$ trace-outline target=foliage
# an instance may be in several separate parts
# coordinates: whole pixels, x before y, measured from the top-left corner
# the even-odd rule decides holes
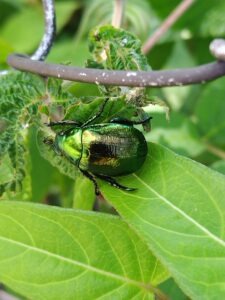
[[[0,196],[2,201],[0,205],[0,281],[24,298],[35,299],[164,299],[160,291],[174,300],[188,299],[199,300],[223,299],[225,294],[225,260],[224,215],[225,159],[224,118],[225,113],[224,96],[224,78],[204,85],[156,89],[113,87],[76,83],[72,84],[51,78],[47,80],[31,74],[14,71],[0,78]],[[116,29],[109,25],[112,15],[113,1],[98,0],[94,1],[56,1],[57,26],[58,30],[56,42],[49,56],[50,61],[75,64],[108,69],[145,70],[163,68],[182,68],[212,61],[208,49],[209,40],[215,36],[225,36],[224,28],[221,24],[224,13],[224,1],[196,1],[189,10],[165,35],[146,58],[141,52],[142,43],[177,5],[181,1],[129,0],[121,29]],[[75,120],[83,122],[96,113],[106,98],[110,98],[102,115],[95,122],[100,123],[107,122],[113,117],[123,117],[136,120],[150,114],[153,118],[151,132],[144,133],[148,142],[149,154],[143,167],[134,174],[118,179],[119,183],[138,188],[136,192],[125,192],[118,190],[99,180],[100,189],[105,199],[98,199],[98,213],[90,212],[96,200],[92,183],[81,175],[71,163],[54,152],[50,145],[42,142],[53,137],[60,127],[53,130],[44,125],[51,120]],[[40,40],[43,30],[41,1],[0,1],[0,68],[6,68],[6,56],[13,51],[32,53]],[[170,121],[166,120],[160,108],[161,102],[154,99],[163,99],[171,110]],[[60,208],[34,203],[21,203],[21,201],[58,205]]]

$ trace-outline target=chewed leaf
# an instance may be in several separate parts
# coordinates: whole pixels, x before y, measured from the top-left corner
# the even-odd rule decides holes
[[[0,182],[0,196],[3,195],[3,199],[12,198],[21,199],[30,199],[31,190],[29,158],[30,157],[27,144],[29,126],[35,123],[41,125],[43,120],[39,115],[44,115],[46,119],[50,116],[57,114],[74,99],[69,93],[62,90],[61,85],[61,81],[54,79],[49,79],[47,83],[41,77],[27,73],[12,72],[7,75],[0,78],[0,153],[4,160],[4,172],[11,170],[11,177],[6,177],[4,182]]]
[[[145,71],[150,70],[146,57],[142,54],[141,47],[141,43],[139,39],[132,34],[122,29],[115,28],[110,25],[104,25],[106,26],[97,27],[90,32],[89,37],[89,48],[92,55],[92,60],[87,60],[87,66],[92,68],[96,66],[96,67],[111,70],[143,70]],[[143,96],[145,92],[145,88],[132,88],[126,87],[104,86],[99,86],[100,91],[103,95],[110,96],[116,96],[123,95],[127,98],[127,102],[131,102],[135,104]],[[131,76],[135,73],[131,72],[128,76]],[[141,106],[138,102],[136,106]]]
[[[102,65],[104,69],[121,70],[149,70],[149,66],[146,57],[142,54],[141,49],[141,42],[132,34],[122,29],[115,28],[109,24],[104,26],[95,28],[90,32],[89,39],[89,48],[95,62]]]

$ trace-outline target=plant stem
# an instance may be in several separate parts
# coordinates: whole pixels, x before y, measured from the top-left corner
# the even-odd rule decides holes
[[[112,21],[112,26],[117,27],[115,28],[119,28],[121,25],[123,17],[124,12],[125,2],[127,0],[114,0],[114,9]]]
[[[167,18],[155,32],[144,44],[142,48],[143,53],[145,53],[145,54],[149,52],[164,33],[180,18],[189,7],[193,4],[194,0],[183,0]]]

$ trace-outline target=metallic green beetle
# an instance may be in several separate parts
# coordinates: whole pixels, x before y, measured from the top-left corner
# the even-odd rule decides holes
[[[108,182],[113,186],[128,191],[136,190],[136,189],[123,186],[118,183],[111,176],[115,176],[126,175],[134,172],[140,168],[145,161],[148,149],[147,148],[147,144],[143,134],[132,125],[143,124],[150,121],[151,117],[138,122],[133,122],[129,120],[119,118],[113,119],[108,123],[90,125],[92,122],[101,115],[108,100],[107,98],[98,113],[83,124],[78,123],[75,121],[71,121],[51,122],[47,125],[51,127],[59,125],[64,126],[71,126],[69,129],[63,130],[56,134],[55,140],[52,143],[54,150],[59,154],[64,156],[72,163],[78,167],[80,171],[94,183],[96,194],[99,194],[99,189],[96,181],[95,176]]]

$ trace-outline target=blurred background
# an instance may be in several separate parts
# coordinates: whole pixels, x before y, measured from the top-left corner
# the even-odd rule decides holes
[[[201,85],[155,89],[148,89],[149,95],[160,97],[171,108],[170,120],[166,121],[165,114],[153,112],[152,131],[146,134],[147,139],[164,145],[176,152],[200,162],[220,172],[225,174],[225,77],[212,82]],[[155,70],[160,69],[170,69],[197,66],[214,60],[209,51],[209,43],[216,37],[225,37],[225,0],[197,0],[147,55],[150,66]],[[56,0],[57,36],[53,47],[47,59],[50,62],[84,66],[86,59],[90,56],[88,51],[87,36],[90,29],[97,25],[111,23],[113,8],[113,0]],[[44,29],[43,9],[41,1],[35,0],[0,0],[0,69],[7,69],[6,59],[8,54],[14,52],[30,54],[35,50],[41,40]],[[38,202],[61,205],[65,207],[76,207],[73,197],[77,185],[82,185],[82,180],[74,181],[63,175],[40,156],[36,144],[35,128],[31,128],[30,133],[31,173],[33,196],[33,201]],[[181,1],[177,0],[127,0],[125,14],[122,27],[138,36],[140,40],[144,43],[147,39]],[[75,83],[71,89],[75,96],[92,96],[99,95],[97,87],[91,84]],[[170,291],[171,299],[188,299],[175,287],[167,282],[164,288]],[[76,195],[77,199],[83,200],[81,195]]]

